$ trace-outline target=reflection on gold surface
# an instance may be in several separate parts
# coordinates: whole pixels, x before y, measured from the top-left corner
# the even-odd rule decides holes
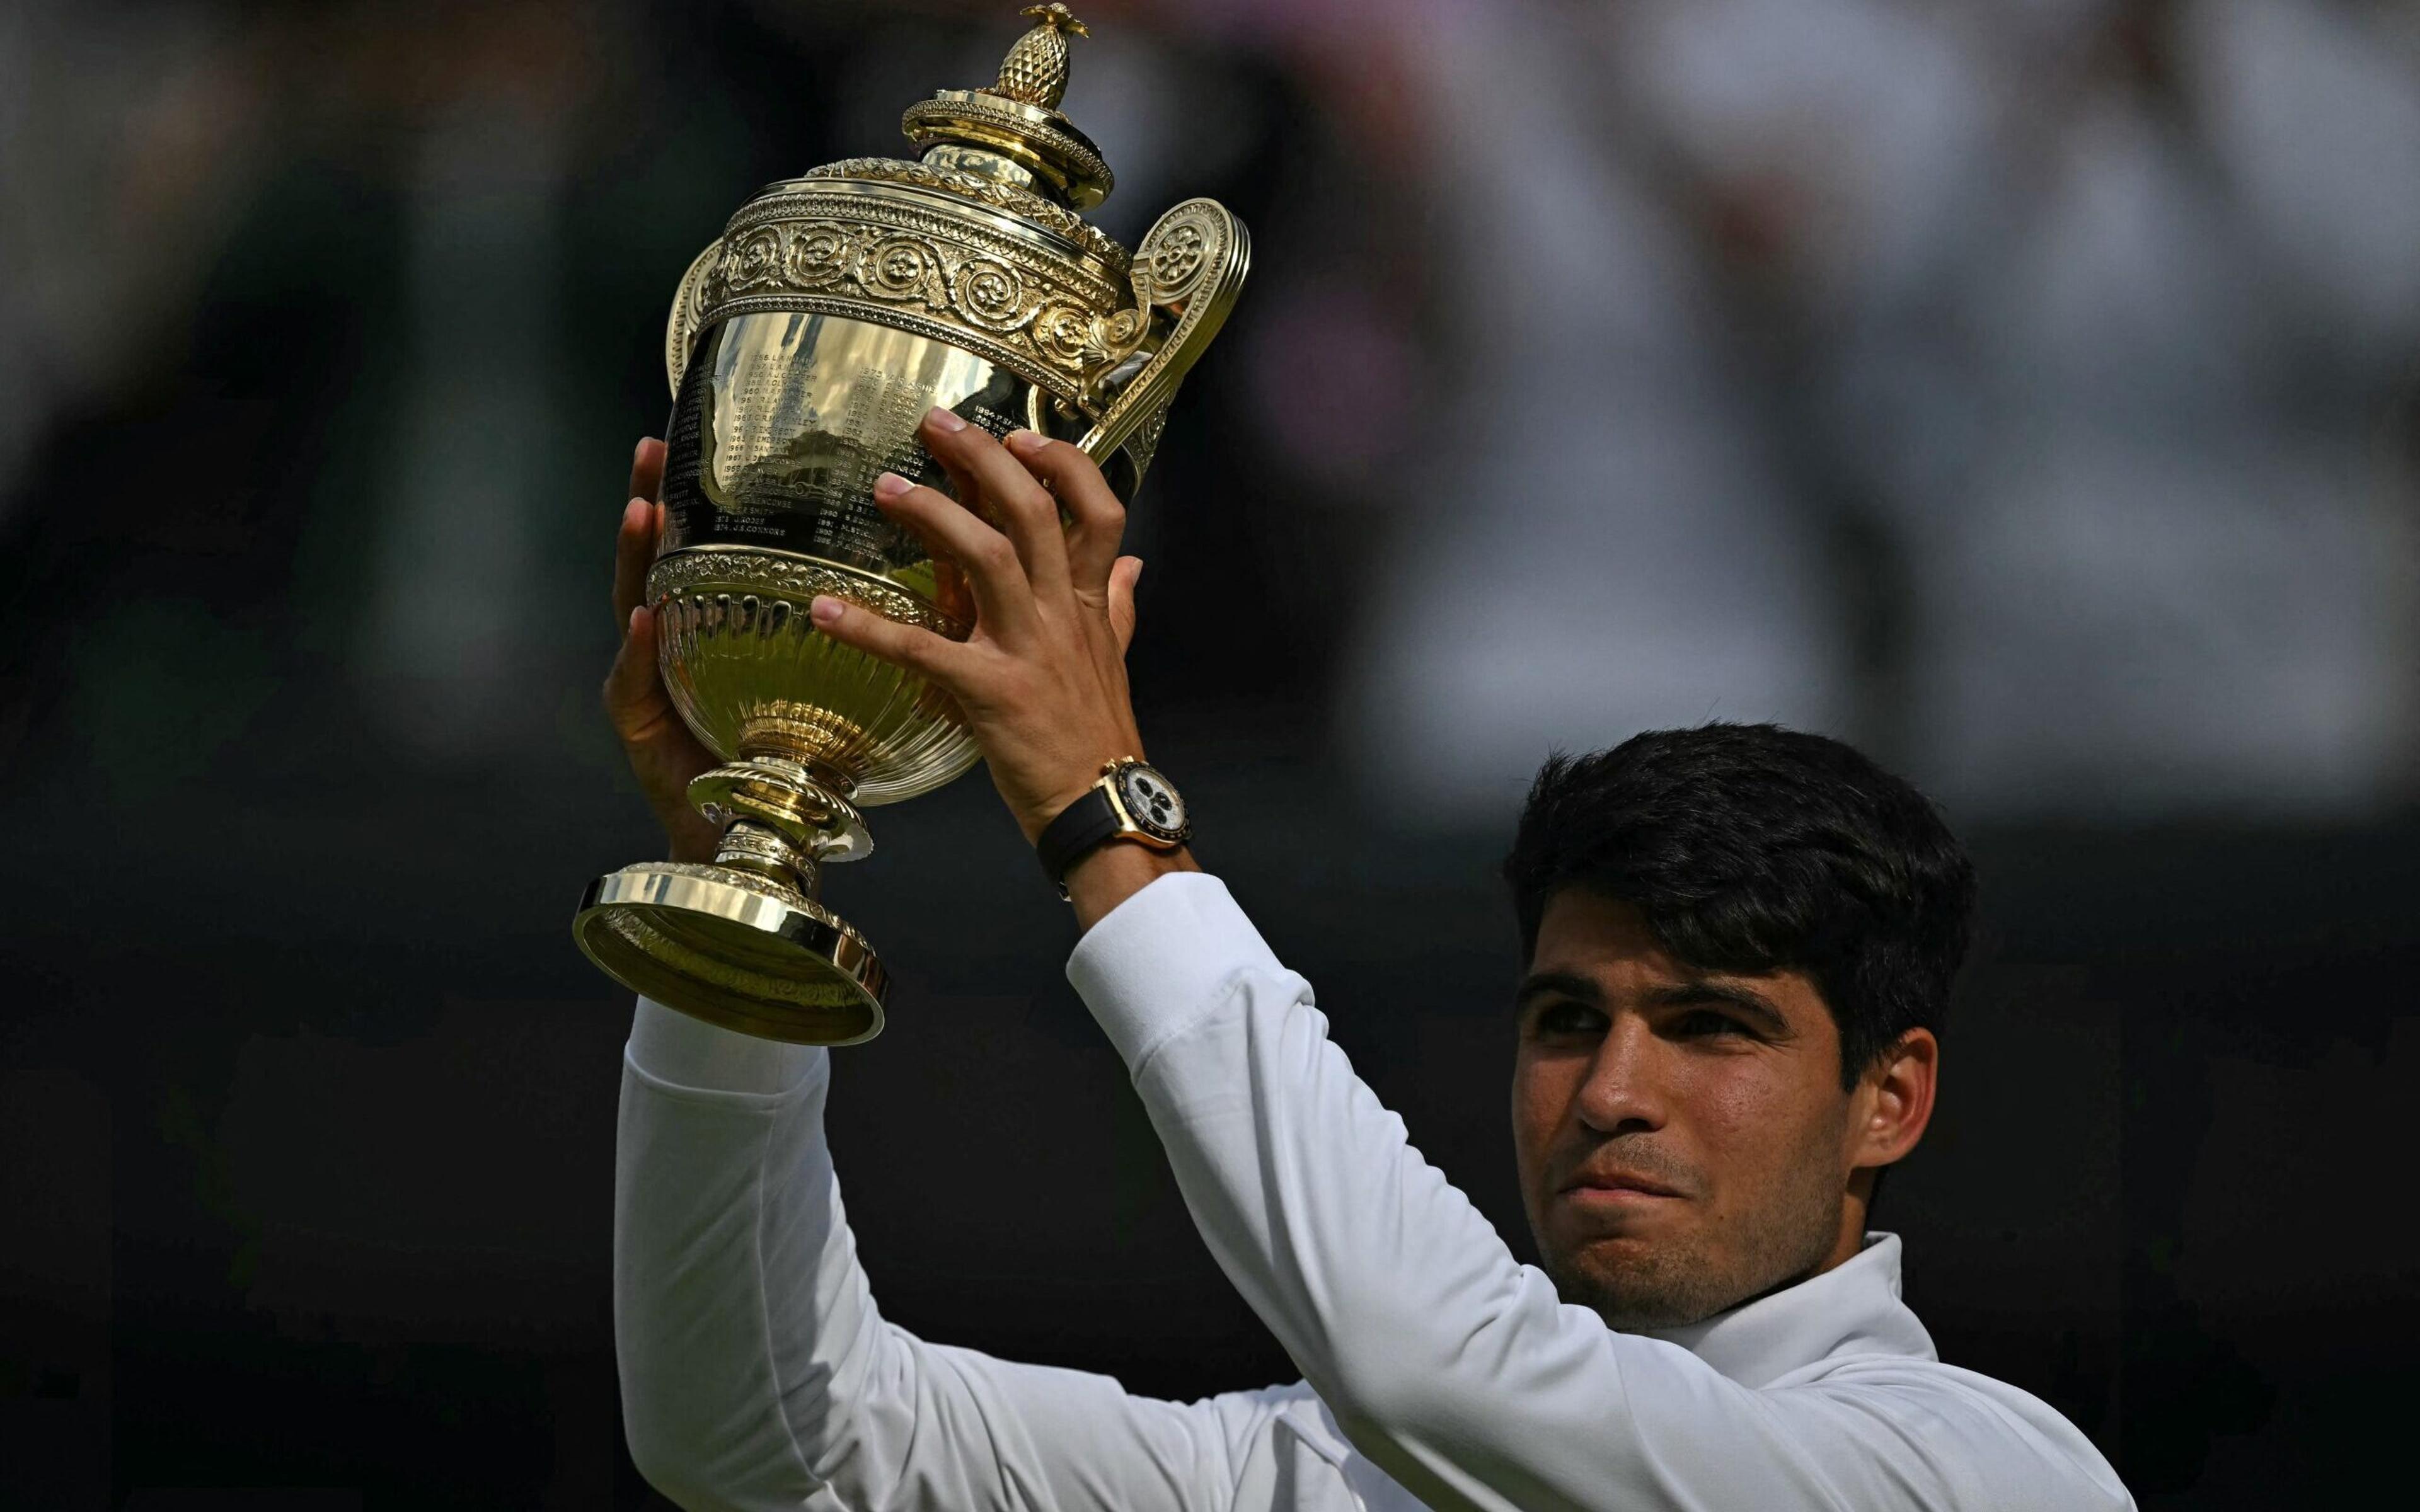
[[[1126,499],[1149,467],[1176,389],[1221,326],[1249,270],[1249,237],[1223,206],[1189,199],[1162,214],[1132,255],[1079,216],[1115,183],[1097,148],[1057,110],[1078,23],[1063,5],[1040,8],[990,89],[944,90],[910,108],[903,123],[923,160],[850,159],[770,186],[742,207],[681,277],[663,341],[674,402],[662,490],[667,527],[648,581],[662,677],[684,721],[725,764],[696,779],[689,797],[723,834],[714,866],[643,863],[597,880],[575,919],[575,936],[602,969],[669,1006],[751,1034],[816,1043],[854,1042],[879,1030],[885,978],[870,946],[815,902],[823,866],[870,854],[862,809],[929,792],[974,764],[977,749],[953,701],[914,674],[845,647],[813,628],[808,607],[824,594],[954,640],[970,634],[975,610],[962,573],[873,505],[872,486],[883,471],[954,491],[917,437],[924,413],[943,407],[999,437],[1021,425],[1078,443]]]
[[[664,499],[669,519],[664,552],[703,545],[755,546],[793,552],[885,576],[930,565],[919,541],[883,517],[871,500],[874,480],[887,471],[947,490],[948,481],[918,441],[917,426],[930,408],[947,408],[997,435],[1047,419],[1034,414],[1031,385],[980,359],[935,339],[849,318],[791,312],[737,316],[706,332],[684,379],[669,427]]]

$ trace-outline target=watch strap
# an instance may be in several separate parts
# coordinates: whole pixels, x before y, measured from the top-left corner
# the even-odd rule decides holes
[[[1125,825],[1108,792],[1101,786],[1094,786],[1063,810],[1038,836],[1034,844],[1041,865],[1052,883],[1065,895],[1064,875],[1082,856],[1119,833]]]

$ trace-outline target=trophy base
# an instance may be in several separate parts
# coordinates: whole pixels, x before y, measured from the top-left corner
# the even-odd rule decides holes
[[[883,1026],[888,975],[864,937],[816,903],[777,881],[736,867],[667,862],[640,863],[607,874],[590,884],[573,925],[578,944],[596,964],[628,988],[705,1022],[757,1038],[804,1044],[846,1045],[871,1040]]]

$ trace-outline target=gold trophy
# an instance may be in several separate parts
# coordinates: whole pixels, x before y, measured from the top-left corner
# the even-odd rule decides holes
[[[673,400],[662,488],[666,531],[647,580],[666,687],[690,730],[725,764],[692,782],[689,797],[722,831],[715,863],[641,862],[591,883],[573,924],[580,946],[622,984],[706,1021],[766,1039],[827,1045],[862,1042],[881,1030],[887,974],[865,938],[818,903],[821,867],[871,852],[863,810],[938,789],[972,766],[980,754],[953,702],[915,676],[828,639],[810,625],[810,600],[823,594],[962,640],[973,614],[962,579],[873,506],[871,486],[885,470],[948,491],[950,484],[916,438],[922,416],[939,405],[998,435],[1025,427],[1081,445],[1125,500],[1149,466],[1175,390],[1228,315],[1249,270],[1249,239],[1239,220],[1211,199],[1186,200],[1160,216],[1133,254],[1078,216],[1110,193],[1113,177],[1094,145],[1058,111],[1068,75],[1068,34],[1088,35],[1063,3],[1026,8],[1033,21],[987,89],[944,90],[907,110],[902,130],[923,149],[917,161],[854,158],[769,186],[741,207],[679,281],[664,343]]]

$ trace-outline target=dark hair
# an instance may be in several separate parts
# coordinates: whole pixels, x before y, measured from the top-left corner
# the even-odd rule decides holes
[[[1976,885],[1971,862],[1932,805],[1912,786],[1841,742],[1768,724],[1719,724],[1643,733],[1592,756],[1552,755],[1534,781],[1503,872],[1512,892],[1526,958],[1534,954],[1541,919],[1552,896],[1573,887],[1637,907],[1663,948],[1699,970],[1753,973],[1797,968],[1813,980],[1839,1029],[1843,1086],[1854,1081],[1911,1028],[1940,1029],[1969,939]]]

